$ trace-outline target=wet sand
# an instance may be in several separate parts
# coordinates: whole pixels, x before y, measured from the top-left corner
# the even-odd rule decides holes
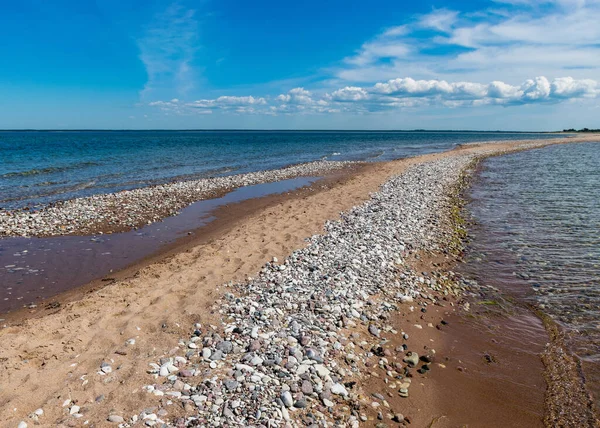
[[[479,242],[474,254],[469,256],[475,260],[456,266],[460,272],[480,284],[485,284],[482,290],[477,287],[479,292],[478,301],[486,306],[488,312],[505,319],[504,323],[512,323],[517,317],[516,313],[523,313],[533,320],[541,332],[538,338],[543,340],[544,346],[536,351],[535,356],[541,356],[546,391],[544,399],[544,422],[547,427],[598,426],[599,422],[598,406],[599,376],[600,366],[596,363],[578,359],[568,341],[576,332],[562,327],[535,305],[537,295],[535,289],[528,280],[511,269],[507,271],[505,266],[517,266],[517,260],[513,251],[503,250],[501,243],[508,237],[501,235],[486,235],[484,239],[495,242],[493,258],[484,265],[478,257],[483,243]],[[480,236],[483,232],[480,225],[474,223],[469,230]],[[528,329],[523,328],[515,331],[515,337]],[[481,170],[481,164],[478,164],[476,176]],[[512,272],[512,276],[505,273]]]
[[[38,312],[36,318],[29,318],[29,311],[14,313],[0,333],[3,346],[0,352],[0,419],[14,426],[39,406],[45,408],[44,424],[68,423],[61,405],[64,400],[76,396],[79,402],[89,404],[102,395],[104,400],[88,410],[85,419],[101,423],[117,402],[120,409],[132,411],[143,407],[148,398],[134,391],[146,381],[145,364],[131,364],[137,359],[144,361],[175,345],[177,336],[186,334],[182,327],[199,318],[206,324],[217,319],[210,306],[224,292],[220,285],[230,281],[239,281],[256,272],[273,256],[283,258],[293,250],[305,246],[304,238],[321,231],[325,221],[362,202],[388,178],[401,172],[410,164],[452,155],[445,153],[374,165],[347,175],[323,186],[256,200],[245,210],[219,224],[219,212],[215,213],[215,232],[202,238],[196,235],[181,247],[173,248],[163,255],[144,262],[141,268],[131,267],[112,281],[86,288],[61,301],[61,306]],[[501,353],[512,347],[501,341],[496,348],[490,344],[489,330],[471,328],[468,318],[453,314],[455,308],[449,300],[447,310],[440,310],[440,316],[450,321],[444,328],[423,331],[423,341],[440,341],[441,356],[449,359],[445,369],[434,370],[424,381],[423,395],[412,394],[405,414],[416,420],[428,421],[424,426],[456,426],[463,424],[478,426],[480,420],[495,420],[498,415],[519,415],[515,422],[542,421],[539,396],[541,372],[539,357],[533,358],[535,347],[523,351],[517,360],[514,353]],[[113,358],[121,367],[122,377],[118,384],[82,379],[82,373],[94,373],[105,358]],[[505,379],[499,383],[490,370],[480,372],[479,349],[487,349],[511,367],[500,366],[497,376]],[[476,153],[493,148],[486,144],[485,150],[478,146],[468,146],[459,150]],[[136,337],[136,348],[123,350],[123,340]],[[498,150],[516,148],[517,143],[495,145]],[[513,328],[507,322],[504,327],[509,338]],[[490,405],[495,411],[484,411]],[[490,380],[483,381],[487,372]]]
[[[39,304],[41,299],[50,298],[62,292],[69,291],[101,278],[107,281],[111,274],[155,255],[163,254],[167,248],[180,248],[182,239],[193,234],[204,236],[206,229],[212,228],[216,210],[248,200],[286,193],[319,182],[319,177],[299,177],[281,181],[241,187],[220,197],[196,202],[183,209],[180,214],[132,231],[103,235],[30,238],[13,237],[0,240],[0,295],[0,315],[24,307],[33,308]]]

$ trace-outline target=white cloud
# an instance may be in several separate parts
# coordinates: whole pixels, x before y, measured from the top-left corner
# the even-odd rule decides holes
[[[385,80],[400,75],[421,79],[459,80],[482,81],[494,80],[501,76],[503,80],[523,80],[533,75],[571,75],[575,78],[583,79],[600,75],[600,0],[508,0],[496,3],[496,7],[474,13],[465,13],[449,10],[435,10],[428,14],[416,16],[396,27],[385,29],[373,38],[364,42],[354,55],[344,59],[333,72],[336,78],[349,85]]]
[[[141,94],[142,97],[150,96],[157,92],[175,92],[181,95],[187,94],[195,85],[197,71],[193,68],[193,62],[198,44],[198,24],[195,18],[195,10],[187,9],[176,3],[174,3],[165,10],[155,16],[153,22],[146,28],[143,36],[137,42],[140,52],[140,58],[146,68],[147,82]]]
[[[311,92],[300,87],[289,90],[287,94],[281,94],[275,99],[278,101],[285,104],[310,105],[314,103],[314,102],[311,96]]]
[[[370,95],[366,89],[359,87],[348,87],[350,86],[334,91],[329,95],[327,96],[330,100],[340,102],[346,102],[350,101],[354,102],[359,101],[363,101],[369,99]]]
[[[433,106],[440,106],[448,108],[473,107],[488,105],[511,106],[530,104],[549,104],[600,97],[600,85],[596,80],[567,77],[556,78],[551,81],[543,75],[532,79],[527,79],[519,85],[513,85],[500,81],[493,81],[487,84],[466,81],[450,82],[443,80],[419,80],[408,77],[392,79],[369,86],[348,86],[329,92],[315,94],[302,88],[295,88],[274,98],[246,96],[223,96],[213,99],[203,99],[187,103],[183,103],[176,99],[169,101],[155,101],[148,104],[170,113],[189,114],[193,111],[200,113],[209,113],[213,111],[230,112],[241,114],[320,114],[346,112],[364,113]]]
[[[202,99],[185,104],[190,107],[210,109],[219,108],[227,109],[233,107],[240,107],[256,105],[262,105],[266,104],[266,100],[262,97],[258,98],[251,96],[221,96],[215,99]]]
[[[418,21],[418,26],[443,32],[449,32],[456,22],[458,16],[458,12],[444,9],[445,10],[437,10],[425,15],[421,16]]]
[[[588,98],[592,98],[598,95],[598,84],[596,81],[589,79],[579,80],[577,81],[570,77],[566,77],[564,78],[558,78],[553,81],[551,85],[551,92],[558,98],[579,98],[583,97]]]

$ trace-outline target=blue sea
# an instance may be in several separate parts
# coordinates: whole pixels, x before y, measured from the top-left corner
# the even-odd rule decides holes
[[[547,134],[456,132],[383,132],[237,131],[0,131],[0,208],[9,209],[38,205],[55,201],[146,186],[177,180],[226,175],[283,167],[288,165],[324,159],[332,160],[382,161],[451,149],[461,143],[504,140],[550,138]]]

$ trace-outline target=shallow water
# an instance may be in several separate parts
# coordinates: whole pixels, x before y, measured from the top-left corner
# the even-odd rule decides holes
[[[214,210],[225,205],[236,203],[249,199],[287,192],[312,184],[320,178],[317,177],[300,177],[291,179],[242,187],[228,193],[222,197],[196,202],[183,209],[180,214],[132,231],[107,235],[83,236],[64,236],[45,238],[0,238],[0,314],[34,304],[41,299],[51,297],[61,292],[67,291],[126,267],[159,251],[164,247],[187,235],[188,232],[209,224],[214,218]]]
[[[518,139],[553,138],[547,134],[452,132],[393,132],[229,131],[120,131],[18,132],[0,131],[0,208],[15,208],[168,182],[174,180],[234,174],[282,167],[321,159],[336,160],[388,160],[451,149],[457,144],[470,142]]]
[[[567,329],[570,347],[583,361],[589,372],[593,390],[598,390],[600,358],[600,143],[583,143],[568,145],[559,145],[487,159],[483,162],[477,179],[470,191],[471,202],[468,207],[476,223],[472,230],[474,240],[470,243],[466,264],[462,269],[483,283],[499,287],[540,308]]]

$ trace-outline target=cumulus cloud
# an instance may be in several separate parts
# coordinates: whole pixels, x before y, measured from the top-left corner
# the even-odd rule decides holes
[[[285,104],[306,105],[310,105],[314,102],[311,95],[311,92],[300,87],[289,90],[287,94],[281,94],[275,99],[278,101]]]
[[[571,77],[558,78],[550,82],[544,75],[533,79],[528,79],[518,86],[511,85],[500,81],[494,81],[488,84],[483,84],[472,82],[449,82],[442,80],[416,80],[409,78],[398,78],[374,85],[370,92],[390,97],[399,98],[415,97],[428,99],[432,102],[444,102],[446,106],[457,106],[479,104],[500,104],[508,105],[561,102],[567,99],[590,98],[597,98],[600,94],[600,85],[594,80],[576,80]]]
[[[369,99],[369,93],[366,89],[359,87],[350,87],[350,86],[334,91],[326,97],[332,101],[341,102],[351,102],[364,101]]]
[[[419,80],[408,77],[392,79],[369,86],[347,86],[333,91],[316,94],[301,88],[295,88],[274,98],[247,96],[223,96],[213,99],[205,99],[184,103],[175,98],[169,101],[155,101],[148,104],[153,107],[157,107],[164,111],[187,114],[194,110],[200,113],[209,113],[213,111],[260,114],[318,114],[348,112],[364,113],[409,108],[413,109],[435,105],[451,108],[470,107],[493,105],[508,107],[527,104],[556,103],[581,99],[600,97],[600,84],[594,80],[563,77],[550,80],[542,75],[531,79],[527,79],[519,85],[513,85],[500,81],[493,81],[486,84],[465,81],[451,82],[444,80]]]

